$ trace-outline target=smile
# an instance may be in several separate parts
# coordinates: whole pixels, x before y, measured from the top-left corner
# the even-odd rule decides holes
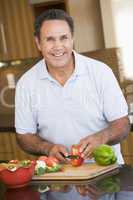
[[[51,54],[55,57],[60,57],[64,55],[64,53],[61,53],[57,54]]]

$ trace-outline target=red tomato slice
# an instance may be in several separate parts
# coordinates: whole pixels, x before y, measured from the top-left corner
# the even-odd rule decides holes
[[[46,163],[48,158],[47,156],[46,156],[41,156],[37,159],[43,161]]]
[[[10,160],[9,163],[16,164],[19,162],[17,159],[15,160]]]
[[[59,163],[59,160],[56,158],[52,156],[49,156],[47,160],[46,161],[46,165],[50,167],[54,166]]]
[[[31,163],[31,164],[35,165],[36,164],[36,160],[32,160]]]

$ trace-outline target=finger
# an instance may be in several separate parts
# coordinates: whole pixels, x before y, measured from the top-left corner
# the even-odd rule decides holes
[[[96,186],[92,185],[88,185],[88,189],[89,193],[93,194],[93,195],[97,194],[97,190]]]
[[[81,156],[85,159],[86,159],[91,156],[92,152],[92,148],[91,145],[90,145],[86,146],[86,147],[82,153]]]
[[[69,159],[66,157],[67,155],[66,156],[61,152],[60,151],[61,156],[66,160],[62,162],[69,163]]]
[[[79,143],[80,149],[79,150],[82,154],[86,148],[88,144],[87,142],[82,142],[84,143]]]
[[[81,186],[77,186],[77,190],[81,196],[85,196],[85,189]]]
[[[60,152],[64,158],[68,156],[69,154],[66,150],[62,151],[64,150],[60,151]]]
[[[93,153],[92,153],[85,158],[85,159],[89,159],[87,160],[93,159]]]
[[[67,162],[67,159],[59,152],[56,153],[56,157],[59,161],[63,162]]]
[[[65,157],[68,156],[68,152],[66,147],[64,146],[60,146],[60,149],[59,150],[61,154]]]

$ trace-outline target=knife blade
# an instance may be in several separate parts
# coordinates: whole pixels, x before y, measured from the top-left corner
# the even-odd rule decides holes
[[[63,157],[67,159],[77,159],[81,157],[78,155],[70,155],[72,154],[65,155],[61,152],[60,152]]]
[[[66,156],[65,157],[65,158],[70,159],[77,159],[81,156],[75,155],[68,155]]]

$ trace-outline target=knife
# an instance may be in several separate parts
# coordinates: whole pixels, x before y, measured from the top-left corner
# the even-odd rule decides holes
[[[61,152],[60,152],[63,157],[67,159],[77,159],[81,157],[78,155],[74,155],[68,154],[67,156],[65,155]]]
[[[67,159],[77,159],[81,157],[77,155],[76,155],[68,155],[64,157]]]

